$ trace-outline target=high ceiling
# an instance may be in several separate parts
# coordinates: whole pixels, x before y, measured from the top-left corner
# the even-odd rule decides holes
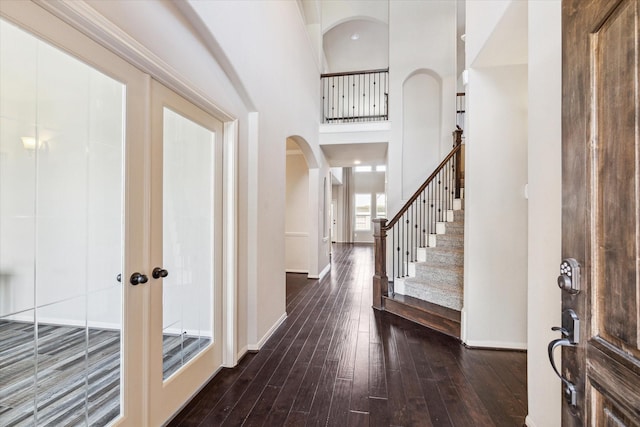
[[[368,19],[352,19],[337,25],[326,32],[323,37],[323,47],[328,67],[327,72],[336,72],[355,71],[388,68],[389,40],[388,27],[385,23]]]

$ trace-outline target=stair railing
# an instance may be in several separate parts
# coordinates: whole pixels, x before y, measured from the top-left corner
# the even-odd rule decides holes
[[[447,210],[453,210],[453,203],[459,193],[461,161],[460,154],[462,148],[461,139],[462,130],[458,128],[454,133],[454,146],[452,150],[434,171],[392,219],[388,223],[386,218],[373,219],[374,228],[375,273],[373,279],[373,308],[383,309],[383,297],[393,293],[393,279],[407,277],[409,273],[409,263],[417,261],[418,248],[425,247],[429,245],[429,235],[436,233],[436,223],[446,221]],[[391,282],[387,275],[387,245],[389,236],[391,247]]]

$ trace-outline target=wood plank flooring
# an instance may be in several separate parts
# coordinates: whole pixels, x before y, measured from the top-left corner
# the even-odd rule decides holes
[[[526,353],[467,349],[456,340],[387,313],[377,312],[371,308],[373,255],[371,246],[333,244],[332,272],[321,281],[309,280],[300,275],[287,275],[287,319],[259,352],[246,354],[236,368],[223,370],[171,421],[170,426],[424,426],[522,426],[527,412],[526,377]]]

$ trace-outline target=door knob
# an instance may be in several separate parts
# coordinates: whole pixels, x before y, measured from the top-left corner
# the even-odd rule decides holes
[[[155,267],[152,272],[152,276],[154,279],[163,278],[168,276],[168,271],[165,269],[159,267]]]
[[[143,284],[148,282],[148,277],[145,275],[138,272],[136,272],[131,275],[130,279],[130,283],[133,285]]]

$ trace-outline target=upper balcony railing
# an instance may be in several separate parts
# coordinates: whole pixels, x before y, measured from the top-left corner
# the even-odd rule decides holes
[[[353,72],[321,74],[323,110],[323,123],[345,123],[379,121],[388,121],[388,92],[389,82],[388,69],[384,69]]]

